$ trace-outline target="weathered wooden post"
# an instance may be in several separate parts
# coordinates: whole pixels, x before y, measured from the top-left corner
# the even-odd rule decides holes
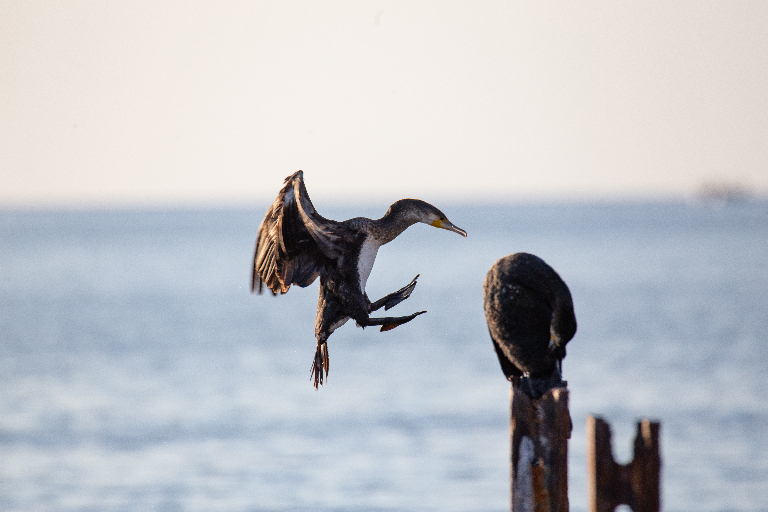
[[[638,422],[634,446],[633,460],[624,466],[616,463],[612,454],[610,425],[602,418],[590,416],[587,419],[587,451],[589,512],[611,512],[619,505],[626,504],[635,512],[660,512],[660,472],[661,464],[659,442],[660,423],[645,419]]]
[[[551,389],[538,399],[532,399],[513,383],[510,392],[510,472],[511,512],[568,512],[569,508],[568,496],[567,453],[572,424],[568,408],[568,390],[564,387]]]

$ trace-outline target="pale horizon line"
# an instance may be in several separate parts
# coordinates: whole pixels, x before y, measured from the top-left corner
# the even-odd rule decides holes
[[[610,194],[557,194],[549,197],[538,194],[522,194],[505,196],[497,194],[487,197],[440,193],[432,195],[415,194],[403,196],[422,199],[429,202],[472,207],[485,204],[489,206],[601,204],[647,204],[688,203],[692,204],[751,203],[768,201],[768,193],[748,190],[745,195],[732,198],[722,197],[706,197],[699,191],[685,193],[673,192]],[[218,210],[266,209],[274,200],[277,190],[274,195],[259,194],[251,198],[155,198],[135,198],[114,200],[110,199],[104,200],[76,199],[45,201],[34,200],[16,201],[0,200],[0,213],[29,212],[90,211],[111,211],[138,210],[151,211]],[[353,207],[386,207],[401,197],[380,197],[370,200],[360,198],[346,199],[337,196],[323,197],[321,201],[312,199],[319,210]]]

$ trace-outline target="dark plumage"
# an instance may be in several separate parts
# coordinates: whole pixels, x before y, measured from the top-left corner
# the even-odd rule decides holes
[[[484,283],[484,305],[489,331],[503,372],[508,380],[525,375],[532,381],[539,381],[538,387],[553,387],[562,384],[561,360],[566,356],[566,343],[573,338],[577,328],[570,291],[558,274],[539,257],[525,253],[516,253],[500,259],[489,270]]]
[[[303,287],[310,286],[319,276],[320,286],[315,331],[317,346],[311,374],[315,387],[323,383],[323,369],[327,378],[329,365],[326,339],[339,327],[352,317],[360,327],[381,326],[382,331],[392,329],[413,319],[424,311],[401,317],[371,318],[370,313],[383,307],[387,310],[409,297],[415,286],[418,276],[403,288],[371,303],[365,292],[365,286],[379,247],[391,241],[411,225],[420,222],[459,233],[466,238],[466,232],[450,223],[442,212],[426,202],[413,199],[402,199],[392,204],[382,219],[375,220],[359,217],[340,222],[327,219],[316,213],[305,187],[301,170],[287,178],[275,201],[268,210],[259,229],[254,258],[251,290],[261,293],[264,285],[274,294],[287,292],[293,284]]]

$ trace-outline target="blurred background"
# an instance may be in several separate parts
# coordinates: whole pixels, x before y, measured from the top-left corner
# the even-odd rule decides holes
[[[514,199],[676,197],[694,195],[704,183],[726,183],[768,194],[768,98],[768,6],[761,1],[644,3],[584,2],[225,2],[135,2],[115,4],[33,1],[0,3],[0,76],[1,203],[14,205],[247,204],[272,199],[278,180],[301,168],[314,178],[311,191],[320,202],[400,198],[402,194],[481,201]]]
[[[586,511],[584,422],[587,414],[601,414],[614,425],[614,452],[626,463],[637,418],[662,421],[663,502],[665,511],[768,511],[768,419],[765,348],[768,317],[768,6],[761,2],[679,2],[675,3],[355,2],[214,3],[210,2],[0,2],[0,457],[0,509],[57,511],[192,510],[503,510],[508,508],[508,389],[490,343],[482,310],[482,280],[495,259],[519,251],[537,253],[555,268],[572,289],[579,327],[564,364],[574,425],[570,454],[570,509]],[[276,298],[250,295],[250,260],[259,223],[286,176],[300,168],[318,212],[330,218],[379,217],[396,198],[417,197],[438,205],[469,238],[417,225],[381,250],[367,286],[372,299],[394,291],[421,273],[416,291],[395,313],[429,312],[389,333],[346,325],[330,339],[331,374],[325,387],[316,392],[309,382],[317,285]]]

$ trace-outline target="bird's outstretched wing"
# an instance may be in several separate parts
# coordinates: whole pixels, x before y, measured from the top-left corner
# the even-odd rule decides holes
[[[285,183],[274,202],[268,210],[259,229],[254,258],[252,280],[252,292],[262,292],[263,283],[274,293],[286,293],[292,284],[304,287],[309,286],[341,254],[337,242],[342,235],[337,232],[338,223],[320,216],[314,209],[303,182],[303,172],[299,171],[285,179]]]

